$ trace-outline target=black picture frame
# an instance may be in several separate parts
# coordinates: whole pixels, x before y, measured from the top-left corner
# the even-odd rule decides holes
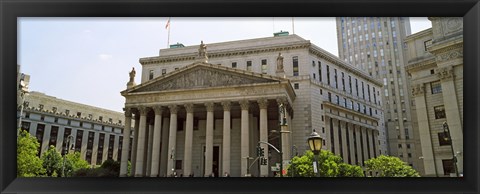
[[[180,193],[341,193],[479,193],[478,166],[479,146],[479,90],[478,82],[479,68],[480,4],[478,0],[420,0],[412,1],[390,0],[367,0],[363,1],[341,0],[298,0],[294,1],[248,0],[204,0],[198,1],[184,0],[144,1],[126,0],[113,1],[75,0],[0,0],[0,43],[0,111],[0,193],[143,193],[147,192]],[[323,178],[319,179],[307,178],[209,178],[50,178],[16,178],[16,130],[16,105],[16,88],[17,40],[17,17],[93,17],[151,17],[170,16],[175,17],[186,16],[219,17],[240,16],[258,17],[267,16],[324,17],[345,16],[406,16],[411,17],[444,16],[464,17],[464,88],[467,88],[464,98],[465,105],[464,110],[464,178]]]

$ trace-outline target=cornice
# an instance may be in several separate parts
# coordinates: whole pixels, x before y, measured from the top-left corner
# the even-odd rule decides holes
[[[416,60],[418,59],[418,58],[408,61],[408,64],[405,68],[407,72],[411,73],[415,71],[436,67],[436,62],[435,57],[432,56],[425,59]]]

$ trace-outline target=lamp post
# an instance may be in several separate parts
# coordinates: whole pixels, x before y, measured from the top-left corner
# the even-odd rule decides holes
[[[317,169],[317,177],[320,177],[320,170],[318,162],[318,156],[320,152],[322,145],[322,139],[315,131],[315,129],[313,129],[313,131],[309,137],[308,140],[308,144],[311,150],[314,154],[315,158],[315,166]]]
[[[20,111],[18,118],[17,133],[17,141],[19,135],[22,123],[23,109],[26,95],[28,95],[28,82],[25,77],[28,76],[22,73],[20,77],[18,88],[18,96],[16,96],[20,99],[17,99],[17,107]],[[18,100],[21,100],[19,103]]]
[[[62,177],[66,177],[65,175],[65,171],[66,155],[68,154],[69,150],[74,148],[73,144],[74,138],[72,135],[69,135],[65,141],[64,139],[65,143],[63,158],[62,173]]]
[[[453,141],[450,135],[448,123],[446,122],[443,123],[444,137],[445,141],[449,141],[450,139],[450,144],[451,150],[453,157],[453,161],[455,169],[456,177],[459,177],[458,169],[457,164],[457,158],[453,148]]]

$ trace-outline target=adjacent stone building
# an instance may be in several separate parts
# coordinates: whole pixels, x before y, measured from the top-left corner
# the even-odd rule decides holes
[[[30,132],[30,134],[36,137],[40,144],[39,153],[40,156],[46,152],[50,146],[55,146],[58,152],[64,154],[66,147],[66,140],[70,135],[73,136],[74,142],[72,151],[81,153],[81,158],[93,165],[99,165],[107,159],[120,160],[123,143],[124,114],[117,112],[65,100],[61,99],[38,92],[30,92],[25,98],[23,105],[21,128]]]
[[[417,158],[421,155],[421,148],[419,144],[419,138],[413,126],[415,121],[412,117],[409,91],[408,78],[405,69],[406,63],[406,48],[404,44],[405,37],[410,34],[410,22],[408,17],[336,17],[339,57],[353,66],[358,68],[367,73],[374,78],[382,82],[383,86],[382,91],[380,91],[385,113],[385,123],[381,123],[386,127],[388,134],[387,136],[389,155],[398,157],[405,162],[421,173],[423,170],[422,162]]]
[[[429,19],[432,23],[432,28],[411,35],[406,38],[408,61],[406,68],[411,77],[412,91],[414,102],[413,110],[417,115],[419,135],[421,142],[422,154],[419,158],[423,161],[426,176],[456,176],[455,169],[457,167],[459,176],[463,175],[463,23],[462,18],[446,17],[430,17]],[[451,138],[444,139],[449,136],[444,131],[444,126],[445,121],[448,126]],[[454,157],[457,161],[455,166]]]
[[[181,43],[167,49],[161,49],[159,56],[141,58],[142,69],[140,85],[134,84],[135,70],[131,71],[127,89],[120,93],[126,98],[125,109],[125,135],[134,130],[131,174],[135,176],[212,176],[219,176],[227,173],[234,177],[247,176],[274,176],[272,170],[280,161],[288,162],[297,152],[301,154],[308,149],[307,139],[314,128],[324,140],[323,148],[341,156],[346,163],[363,165],[363,161],[387,153],[387,146],[381,99],[382,83],[374,79],[364,72],[298,36],[281,33],[272,37],[208,44],[208,52],[205,44],[184,47]],[[283,151],[282,161],[275,150],[265,144],[259,144],[265,150],[266,166],[255,162],[257,145],[259,141],[270,143]],[[123,150],[120,176],[127,176],[127,150]],[[288,127],[281,127],[279,123],[286,123]],[[134,123],[133,128],[129,128],[130,123]],[[125,137],[124,141],[132,141]]]

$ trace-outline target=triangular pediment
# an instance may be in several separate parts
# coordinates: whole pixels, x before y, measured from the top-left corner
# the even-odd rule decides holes
[[[236,86],[274,82],[285,81],[285,79],[264,74],[260,74],[243,70],[230,68],[222,66],[205,63],[196,63],[156,78],[128,90],[127,93],[148,92],[178,90],[200,89],[207,88]]]

